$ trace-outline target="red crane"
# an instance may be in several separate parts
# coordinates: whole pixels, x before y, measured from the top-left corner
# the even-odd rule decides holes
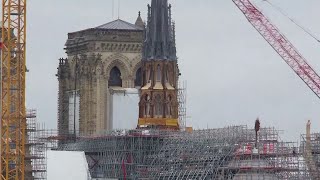
[[[261,13],[249,0],[232,0],[245,16],[252,25],[271,46],[282,58],[294,71],[320,99],[320,77],[312,67],[308,64],[306,60],[290,42],[268,19],[268,18]]]

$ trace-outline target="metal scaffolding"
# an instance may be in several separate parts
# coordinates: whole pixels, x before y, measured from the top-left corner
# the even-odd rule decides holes
[[[59,143],[58,150],[73,151],[84,151],[88,162],[90,173],[93,178],[141,179],[251,179],[311,179],[308,172],[297,142],[285,142],[280,139],[279,135],[279,131],[274,128],[261,128],[258,134],[257,146],[256,143],[255,129],[250,129],[246,126],[231,126],[225,128],[198,130],[191,132],[182,131],[178,132],[152,129],[148,130],[116,130],[108,132],[104,135],[92,137],[78,137],[67,142],[63,138],[64,143]],[[52,138],[61,140],[62,137]]]
[[[301,156],[300,156],[297,142],[287,142],[281,141],[279,135],[279,131],[274,128],[264,128],[259,130],[258,137],[258,142],[255,146],[255,133],[252,129],[247,131],[247,138],[243,141],[238,144],[235,152],[233,152],[233,158],[227,167],[227,170],[223,177],[226,177],[234,179],[303,179],[309,179],[304,170],[301,170],[302,164],[300,160]]]
[[[26,129],[27,134],[27,138],[26,147],[28,150],[25,157],[26,166],[25,171],[26,169],[26,174],[25,178],[28,179],[34,179],[43,180],[47,178],[46,174],[47,170],[46,153],[46,144],[44,140],[42,139],[43,135],[46,131],[42,130],[45,129],[39,125],[36,120],[36,110],[27,110],[27,131]]]
[[[179,82],[178,94],[177,99],[178,97],[178,103],[179,105],[178,110],[179,122],[179,126],[181,130],[185,130],[186,126],[186,100],[187,95],[186,91],[187,87],[186,81],[185,81],[181,83]]]
[[[154,156],[151,165],[146,166],[150,172],[152,179],[198,179],[215,178],[219,173],[220,169],[226,166],[228,161],[230,161],[230,155],[235,149],[234,143],[235,145],[239,139],[245,138],[241,136],[244,135],[246,130],[246,126],[234,126],[230,127],[218,129],[196,130],[191,133],[183,132],[179,132],[166,138],[162,147]]]

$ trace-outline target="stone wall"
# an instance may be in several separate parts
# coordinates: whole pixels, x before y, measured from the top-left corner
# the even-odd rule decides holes
[[[68,130],[68,118],[69,114],[68,107],[68,91],[78,90],[80,94],[80,125],[79,130],[81,135],[95,135],[111,129],[111,124],[108,115],[110,113],[109,106],[109,88],[108,81],[110,77],[110,72],[112,68],[116,67],[121,71],[122,88],[135,88],[134,82],[136,78],[136,72],[141,66],[141,55],[143,31],[112,31],[108,30],[104,31],[92,29],[81,32],[69,33],[66,47],[67,59],[60,59],[58,70],[59,90],[58,110],[59,112],[58,118],[59,134],[67,134]]]

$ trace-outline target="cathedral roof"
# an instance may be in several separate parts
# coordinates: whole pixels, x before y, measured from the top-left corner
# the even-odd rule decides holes
[[[115,20],[111,22],[101,25],[97,27],[94,28],[97,29],[101,29],[118,30],[143,30],[143,28],[134,24],[132,24],[128,22],[124,21],[120,19],[116,19],[118,20]]]

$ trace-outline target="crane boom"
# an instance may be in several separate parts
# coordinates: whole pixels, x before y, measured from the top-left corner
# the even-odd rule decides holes
[[[252,25],[270,45],[294,71],[320,99],[320,77],[307,62],[306,60],[298,51],[286,37],[269,21],[267,17],[263,15],[261,11],[260,11],[248,0],[232,0],[236,5],[240,9],[247,19]]]
[[[26,149],[25,151],[26,137],[26,118],[25,95],[25,80],[26,62],[25,58],[26,38],[26,0],[2,0],[2,38],[1,40],[3,45],[1,49],[1,116],[0,133],[1,137],[0,156],[0,180],[21,180],[25,179],[25,157]]]

